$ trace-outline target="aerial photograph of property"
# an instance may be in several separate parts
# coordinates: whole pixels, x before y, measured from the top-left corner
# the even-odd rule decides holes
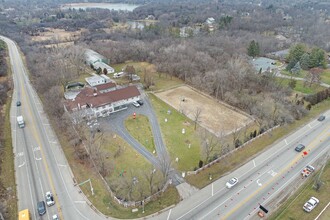
[[[119,219],[164,220],[330,220],[330,0],[0,0],[0,220],[114,220]]]

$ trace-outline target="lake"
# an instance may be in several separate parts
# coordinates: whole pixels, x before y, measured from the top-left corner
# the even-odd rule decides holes
[[[117,10],[132,11],[136,8],[140,6],[140,5],[127,4],[121,3],[72,3],[70,4],[65,4],[61,5],[61,9],[66,10],[72,8],[70,9],[74,9],[78,10],[81,9],[85,10],[88,8],[97,8],[113,10]]]

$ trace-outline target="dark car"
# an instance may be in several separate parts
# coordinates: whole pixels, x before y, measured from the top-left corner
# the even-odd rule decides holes
[[[305,149],[305,146],[303,144],[299,144],[295,149],[295,151],[300,152],[304,149]]]
[[[318,121],[322,121],[325,120],[325,116],[324,115],[320,115],[322,116],[319,116]]]
[[[17,101],[16,104],[16,106],[21,106],[21,102],[19,101]]]
[[[45,202],[43,201],[39,201],[41,202],[38,202],[37,206],[38,212],[40,216],[44,215],[46,212]]]
[[[142,100],[139,100],[137,101],[140,106],[142,106],[144,104]]]

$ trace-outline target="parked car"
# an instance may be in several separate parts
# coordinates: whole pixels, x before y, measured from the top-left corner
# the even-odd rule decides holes
[[[140,108],[140,104],[138,102],[134,101],[133,103],[132,101],[132,105],[138,108],[139,106]]]
[[[16,106],[21,106],[21,102],[19,101],[17,101],[16,104]]]
[[[37,209],[40,216],[44,215],[46,212],[45,202],[43,201],[39,201],[37,204]]]
[[[51,192],[46,192],[46,200],[47,206],[51,206],[55,204],[55,202],[53,196]]]
[[[324,115],[320,115],[322,116],[319,116],[318,121],[322,121],[325,120],[325,116]]]
[[[302,144],[298,144],[300,145],[296,146],[295,151],[300,152],[304,149],[305,149],[305,146]]]
[[[144,104],[142,100],[138,100],[137,103],[141,106]]]
[[[316,207],[319,202],[319,200],[317,198],[313,197],[312,197],[304,204],[303,208],[306,212],[310,212]]]
[[[226,184],[226,187],[230,189],[231,188],[237,184],[238,182],[238,178],[234,177],[233,178],[229,180]]]

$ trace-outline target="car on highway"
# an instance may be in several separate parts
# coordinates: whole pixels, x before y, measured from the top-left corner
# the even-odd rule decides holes
[[[238,178],[234,177],[233,178],[229,180],[226,184],[226,187],[230,189],[231,188],[237,184],[238,182]]]
[[[19,101],[17,101],[16,104],[16,106],[21,106],[21,102]]]
[[[59,218],[57,214],[55,214],[52,216],[52,220],[59,220]]]
[[[46,192],[46,200],[47,206],[51,206],[55,204],[54,198],[51,192]]]
[[[295,151],[300,152],[304,149],[305,149],[305,146],[302,144],[298,144],[300,145],[296,146]]]
[[[304,204],[303,208],[306,212],[310,212],[316,207],[319,202],[319,200],[317,198],[313,197],[312,197]]]
[[[319,116],[318,121],[322,121],[325,120],[325,116],[324,115],[320,115],[322,116]]]
[[[37,209],[40,216],[44,215],[46,212],[45,202],[43,201],[39,201],[37,204]]]
[[[307,165],[302,171],[301,173],[303,177],[308,177],[313,171],[314,173],[315,168],[313,166],[309,165]]]
[[[136,108],[140,107],[140,104],[138,102],[134,101],[133,103],[132,101],[132,105],[136,107]]]

